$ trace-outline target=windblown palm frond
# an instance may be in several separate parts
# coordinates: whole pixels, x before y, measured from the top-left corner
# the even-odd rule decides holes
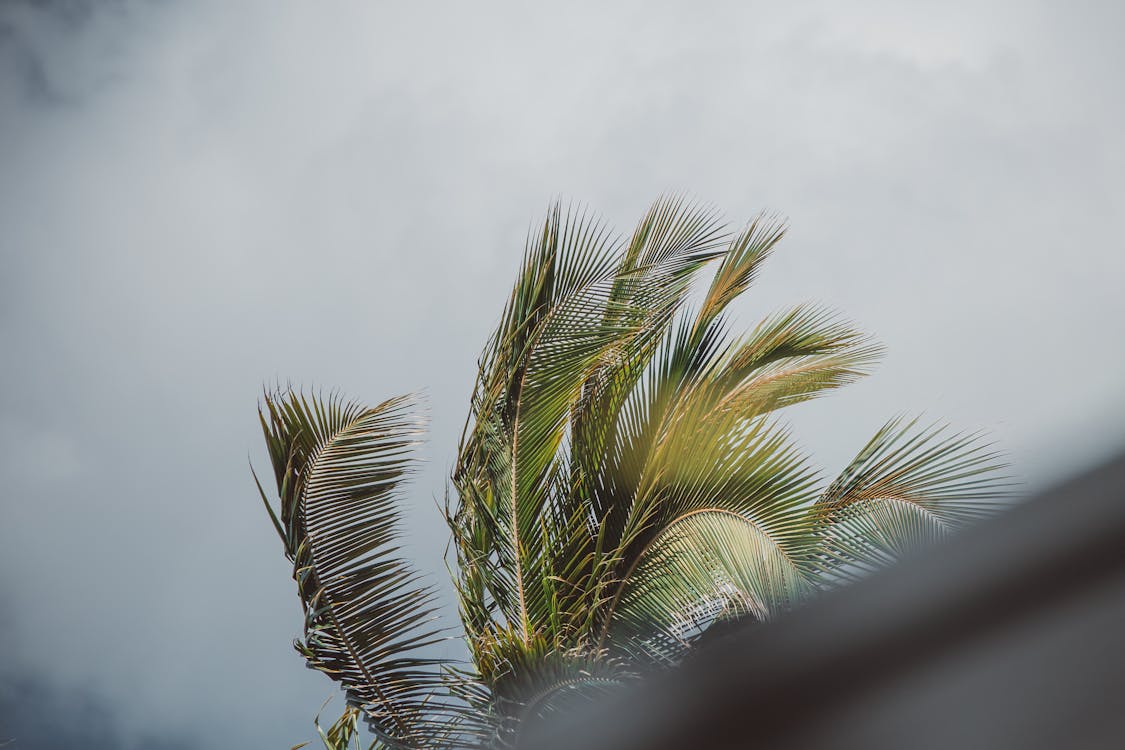
[[[430,657],[430,648],[446,637],[432,625],[435,612],[433,591],[422,585],[409,563],[395,557],[399,532],[399,487],[411,471],[411,452],[421,430],[406,398],[396,398],[370,409],[332,396],[325,398],[289,392],[267,396],[260,416],[281,502],[276,512],[259,484],[259,490],[294,565],[294,576],[305,612],[304,637],[293,644],[311,665],[345,686],[349,702],[362,708],[374,733],[391,747],[433,747],[448,731],[448,713],[454,710],[445,695],[440,661]]]
[[[848,579],[891,562],[912,548],[944,539],[955,530],[993,513],[1008,484],[998,471],[1003,468],[1002,456],[979,434],[949,434],[949,428],[938,424],[918,430],[918,419],[908,420],[898,419],[886,423],[841,474],[830,484],[816,504],[824,567],[821,573],[831,582]]]

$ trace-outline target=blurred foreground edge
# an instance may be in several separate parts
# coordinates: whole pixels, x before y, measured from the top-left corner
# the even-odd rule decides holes
[[[584,715],[567,717],[525,741],[533,750],[837,749],[843,748],[892,749],[1125,748],[1125,455],[1026,502],[859,584],[825,594],[801,609],[770,624],[739,627],[680,668]]]

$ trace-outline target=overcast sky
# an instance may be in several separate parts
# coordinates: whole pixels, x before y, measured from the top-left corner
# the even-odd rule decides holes
[[[530,226],[555,196],[584,203],[626,232],[659,194],[682,191],[719,207],[737,227],[763,208],[787,215],[792,231],[738,311],[744,325],[781,306],[813,299],[838,309],[887,344],[888,357],[873,378],[792,414],[798,436],[828,471],[839,467],[888,416],[918,412],[994,433],[1030,491],[1125,447],[1125,274],[1121,222],[1125,199],[1124,14],[1118,2],[730,2],[459,3],[145,2],[6,2],[0,8],[0,632],[0,733],[25,737],[19,748],[284,748],[311,735],[311,719],[333,684],[304,666],[289,644],[302,622],[289,567],[252,487],[246,457],[264,466],[254,407],[263,382],[331,386],[371,403],[411,389],[426,392],[432,421],[426,469],[411,488],[412,551],[439,584],[445,532],[435,508],[464,418],[477,354],[497,318]]]

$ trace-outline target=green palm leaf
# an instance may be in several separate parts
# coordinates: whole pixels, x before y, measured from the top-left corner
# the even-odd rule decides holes
[[[554,208],[535,243],[531,245],[500,326],[484,353],[471,415],[473,428],[465,437],[454,481],[462,504],[453,523],[465,585],[462,590],[472,594],[470,628],[487,626],[496,610],[525,643],[536,629],[547,627],[558,612],[557,600],[584,588],[572,579],[590,572],[590,534],[584,523],[591,495],[567,491],[566,485],[585,467],[568,463],[561,454],[566,438],[584,432],[589,439],[606,421],[583,419],[583,412],[597,410],[622,390],[621,374],[651,350],[687,291],[692,272],[713,257],[718,234],[712,215],[672,201],[656,205],[620,257],[598,223]]]
[[[667,634],[672,623],[699,622],[697,615],[687,616],[701,602],[727,601],[724,611],[765,619],[799,598],[808,587],[805,563],[814,542],[807,507],[815,496],[816,475],[782,430],[761,419],[746,421],[732,410],[693,418],[688,411],[655,449],[629,511],[620,542],[614,595],[601,617],[601,643],[633,653],[652,635]],[[680,636],[663,644],[663,654],[678,656],[688,642]]]
[[[1011,486],[1003,471],[1002,455],[978,434],[953,434],[941,424],[919,429],[917,420],[895,419],[884,425],[823,494],[815,506],[824,577],[830,582],[845,580],[890,563],[912,548],[944,539],[958,529],[997,511],[1005,501]]]
[[[410,453],[422,430],[407,398],[395,398],[371,409],[333,396],[325,398],[290,392],[266,395],[261,421],[278,487],[280,509],[271,511],[293,568],[305,614],[304,637],[294,645],[310,664],[344,685],[350,702],[363,708],[375,733],[393,747],[432,747],[456,708],[435,696],[443,686],[442,661],[428,657],[430,647],[446,639],[434,625],[434,596],[406,561],[395,557],[399,532],[399,487],[413,468]]]

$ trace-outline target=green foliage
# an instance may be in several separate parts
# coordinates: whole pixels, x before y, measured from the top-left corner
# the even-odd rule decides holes
[[[449,731],[445,703],[433,695],[445,686],[441,661],[428,657],[429,648],[445,638],[434,626],[433,591],[420,585],[411,565],[395,556],[398,541],[399,487],[411,468],[410,452],[422,430],[407,399],[397,398],[370,409],[334,396],[317,397],[291,392],[278,396],[267,395],[260,416],[281,503],[275,512],[259,483],[259,488],[290,560],[305,614],[304,637],[293,644],[310,664],[346,686],[349,703],[363,707],[377,736],[396,745],[422,746]]]
[[[806,305],[771,316],[745,336],[730,336],[723,312],[747,289],[785,231],[762,217],[730,234],[714,213],[674,199],[657,202],[626,241],[620,242],[591,217],[555,206],[528,244],[520,272],[496,330],[483,351],[447,505],[460,613],[472,664],[445,664],[426,656],[441,635],[432,625],[432,596],[405,561],[394,557],[400,484],[410,467],[409,449],[417,433],[406,401],[397,398],[374,408],[289,391],[267,395],[261,418],[281,500],[277,511],[261,493],[289,556],[307,616],[299,651],[348,690],[351,722],[361,708],[380,742],[389,747],[466,747],[517,743],[521,728],[684,656],[715,623],[734,618],[771,619],[821,588],[846,581],[994,510],[1004,494],[997,457],[981,439],[896,420],[883,427],[838,478],[826,484],[777,418],[777,411],[854,381],[869,371],[881,349],[833,313]]]
[[[354,706],[348,706],[340,717],[326,731],[321,727],[319,713],[314,721],[320,740],[326,750],[362,750],[359,737],[358,726],[362,710]],[[367,750],[378,750],[380,742],[376,739],[368,746]],[[308,743],[301,743],[293,746],[290,750],[299,750],[308,746]]]

